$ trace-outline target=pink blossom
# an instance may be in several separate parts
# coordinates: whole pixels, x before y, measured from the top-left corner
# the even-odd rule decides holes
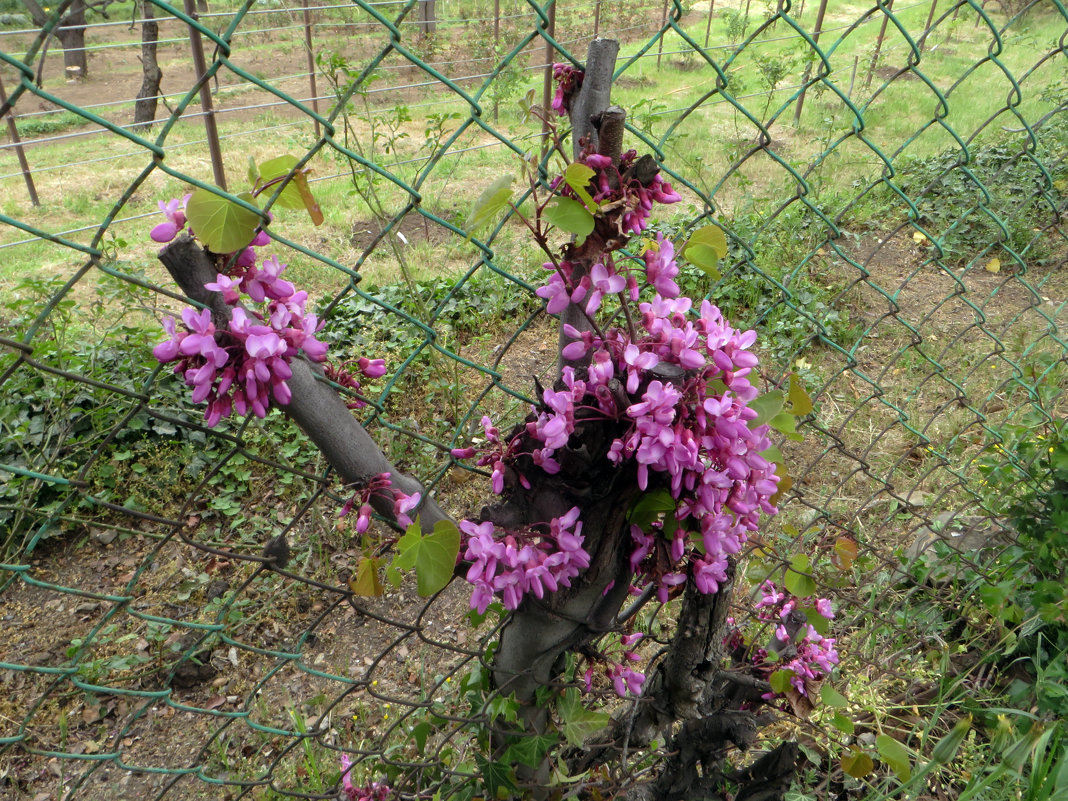
[[[593,287],[586,305],[586,313],[591,315],[599,308],[602,298],[606,295],[621,292],[626,286],[626,279],[612,271],[603,263],[595,263],[591,269],[590,274],[590,281]]]
[[[675,253],[673,243],[658,233],[656,243],[647,248],[643,256],[646,267],[646,278],[658,294],[665,298],[673,298],[678,296],[680,292],[678,285],[673,279],[678,275],[679,268],[675,260]]]

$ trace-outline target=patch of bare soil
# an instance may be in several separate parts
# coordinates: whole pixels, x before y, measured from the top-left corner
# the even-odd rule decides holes
[[[374,219],[358,220],[352,224],[351,244],[358,252],[367,252],[374,248],[387,246],[384,240],[388,235],[396,238],[402,248],[423,244],[431,246],[439,245],[452,240],[455,236],[454,232],[416,212],[409,212],[397,223],[391,226]]]
[[[391,727],[459,677],[479,652],[478,635],[460,621],[469,608],[467,586],[459,581],[431,600],[417,597],[413,580],[379,598],[352,595],[349,583],[357,574],[361,553],[330,500],[294,516],[288,538],[293,552],[284,572],[264,569],[246,557],[259,554],[249,543],[231,543],[217,530],[227,522],[191,516],[178,528],[144,521],[118,535],[106,527],[83,529],[77,536],[45,540],[22,571],[0,573],[0,614],[5,635],[0,642],[0,724],[0,798],[38,801],[60,797],[105,801],[121,798],[214,799],[236,797],[240,782],[252,782],[295,793],[330,789],[309,784],[316,770],[329,773],[339,764],[334,747],[358,748],[374,755],[404,740]],[[543,317],[496,354],[503,384],[532,394],[533,376],[546,380],[555,367],[555,328]],[[439,499],[457,514],[476,516],[488,493],[488,481],[466,473],[449,477],[439,486]],[[414,744],[397,758],[418,759]],[[205,777],[235,783],[222,787],[204,782]],[[302,732],[312,732],[306,746],[296,747]]]
[[[987,430],[1024,402],[1014,377],[1045,349],[1053,348],[1049,326],[1065,324],[1068,274],[1055,269],[1033,267],[1024,275],[987,258],[968,266],[938,263],[932,245],[907,225],[890,232],[867,231],[843,236],[822,251],[810,269],[815,280],[846,286],[832,307],[847,310],[859,338],[845,345],[847,352],[823,350],[816,368],[824,378],[816,412],[823,432],[784,449],[790,464],[797,465],[799,490],[815,514],[847,531],[865,531],[871,545],[884,555],[909,546],[917,531],[930,520],[964,502],[964,477],[969,463],[988,442]],[[894,510],[911,510],[909,521],[900,520]]]

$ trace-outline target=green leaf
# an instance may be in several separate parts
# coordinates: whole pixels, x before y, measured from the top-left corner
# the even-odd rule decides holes
[[[812,606],[807,606],[798,608],[806,617],[806,621],[821,635],[825,636],[829,634],[830,628],[830,621],[819,614],[816,608]]]
[[[446,586],[452,578],[460,545],[460,532],[452,521],[439,521],[431,534],[424,536],[418,518],[396,544],[398,553],[393,562],[393,567],[404,569],[414,568],[416,572],[418,593],[423,597],[428,597]]]
[[[876,738],[876,747],[882,759],[893,771],[901,781],[907,781],[911,775],[911,765],[908,751],[899,741],[886,734],[879,734]]]
[[[265,161],[259,165],[261,184],[286,176],[295,168],[299,161],[296,157],[289,155],[284,155]],[[304,203],[296,186],[295,177],[286,186],[274,204],[286,208],[298,210],[304,208]],[[264,190],[264,194],[268,196],[278,189],[276,185]]]
[[[486,796],[490,799],[500,799],[502,790],[512,793],[518,790],[512,778],[513,774],[511,766],[497,762],[492,762],[476,752],[474,756],[487,791]]]
[[[760,455],[771,463],[778,465],[782,464],[784,459],[783,455],[778,447],[774,445],[759,453]]]
[[[863,752],[856,746],[851,746],[849,752],[842,755],[841,760],[842,767],[845,773],[851,777],[859,779],[871,773],[874,768],[874,763],[870,756]]]
[[[427,721],[422,721],[412,728],[411,734],[416,743],[418,752],[423,753],[429,735],[432,730],[431,724]]]
[[[536,93],[534,89],[530,89],[519,101],[520,108],[523,112],[523,121],[530,121],[532,107],[534,104],[536,97]]]
[[[784,403],[784,396],[781,390],[772,390],[754,399],[748,403],[749,408],[754,409],[758,414],[756,418],[749,422],[749,427],[753,429],[768,422],[782,411]]]
[[[667,489],[658,489],[652,491],[648,491],[640,495],[628,513],[628,521],[644,529],[648,529],[651,523],[659,519],[667,513],[674,512],[678,504]]]
[[[558,736],[550,734],[540,735],[522,736],[518,741],[510,745],[500,760],[505,763],[517,762],[535,769],[542,761],[551,748],[558,742]]]
[[[588,191],[588,186],[596,174],[593,169],[582,163],[574,162],[567,166],[563,175],[565,183],[576,193],[590,212],[596,212],[599,207]]]
[[[789,386],[788,398],[790,403],[790,407],[788,413],[795,416],[803,416],[812,413],[814,409],[814,405],[810,397],[796,374],[791,374]]]
[[[710,248],[719,260],[728,256],[728,246],[725,233],[718,225],[710,224],[693,231],[684,249],[684,255],[694,263],[688,252],[691,247],[701,246]]]
[[[568,688],[562,695],[557,703],[557,710],[562,722],[561,730],[569,744],[575,747],[581,747],[589,737],[606,726],[611,717],[606,713],[593,711],[585,708],[582,703],[580,691],[576,688]]]
[[[769,682],[773,691],[779,694],[787,692],[791,685],[790,681],[796,674],[793,670],[785,669],[781,669],[773,672],[769,677]]]
[[[795,554],[791,560],[790,567],[785,571],[784,583],[788,592],[799,598],[807,597],[815,593],[817,586],[813,578],[808,574],[811,568],[811,562],[806,554]]]
[[[275,203],[281,207],[299,210],[306,209],[315,225],[320,225],[324,220],[322,212],[310,189],[305,171],[301,170],[295,173],[286,186]],[[260,185],[285,176],[294,170],[300,160],[290,155],[284,155],[264,162],[259,167]],[[263,191],[267,193],[273,193],[275,187],[271,187]]]
[[[506,175],[498,178],[486,189],[482,193],[476,201],[465,223],[469,239],[476,232],[491,222],[499,212],[508,206],[512,195],[511,185],[514,179],[513,175]]]
[[[796,432],[796,418],[791,414],[787,412],[780,412],[766,422],[775,430],[783,434],[789,439],[795,441],[802,441],[804,436]]]
[[[826,705],[833,708],[843,708],[847,706],[848,702],[846,698],[829,684],[825,682],[821,687],[820,691],[821,701]]]
[[[256,187],[257,183],[260,179],[260,175],[254,157],[250,155],[248,158],[247,181],[251,187]]]
[[[972,722],[972,715],[967,715],[956,723],[951,731],[939,740],[932,750],[932,761],[942,764],[952,761],[971,728]]]
[[[722,277],[718,267],[719,258],[715,249],[707,245],[702,244],[688,245],[684,255],[690,263],[700,269],[714,281],[718,281]]]
[[[840,712],[836,711],[832,718],[832,725],[841,732],[848,735],[854,734],[855,730],[854,722],[847,716]]]
[[[594,230],[594,219],[591,213],[580,203],[570,198],[559,197],[543,210],[543,217],[554,226],[582,238],[587,236]]]
[[[193,192],[186,209],[188,221],[196,236],[208,249],[218,254],[228,254],[244,248],[250,243],[261,220],[259,215],[209,190],[200,188]],[[256,202],[251,194],[243,193],[237,196],[254,206]]]

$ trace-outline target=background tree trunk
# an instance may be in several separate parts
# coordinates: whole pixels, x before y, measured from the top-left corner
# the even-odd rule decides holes
[[[419,0],[418,14],[419,30],[423,36],[436,31],[436,0]]]
[[[85,0],[72,0],[67,11],[62,15],[60,24],[56,29],[55,34],[64,49],[64,65],[67,78],[83,79],[88,73],[87,56],[85,46],[86,5]],[[44,27],[51,17],[37,0],[21,0],[37,27]]]
[[[88,75],[87,55],[85,45],[86,8],[84,0],[74,0],[69,11],[64,17],[56,32],[64,50],[64,66],[67,79],[85,79]]]
[[[142,52],[143,78],[141,87],[137,95],[135,106],[134,122],[138,125],[146,125],[154,121],[162,77],[162,71],[158,65],[157,58],[158,25],[154,20],[152,3],[144,0],[142,7],[143,20],[142,25]]]

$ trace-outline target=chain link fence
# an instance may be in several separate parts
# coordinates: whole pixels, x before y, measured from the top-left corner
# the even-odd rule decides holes
[[[547,157],[543,127],[520,107],[546,103],[546,66],[581,59],[595,34],[621,39],[612,99],[627,109],[631,145],[654,154],[684,198],[654,225],[680,243],[693,226],[712,220],[728,233],[730,252],[717,282],[696,270],[679,281],[719,305],[737,327],[755,327],[767,385],[801,381],[816,403],[797,440],[781,444],[794,484],[743,565],[752,585],[803,555],[821,593],[833,599],[852,734],[834,728],[824,708],[806,720],[785,717],[775,736],[799,736],[811,763],[806,782],[840,798],[892,791],[889,775],[852,779],[827,755],[864,741],[865,732],[927,732],[945,714],[946,676],[968,697],[997,692],[996,677],[974,673],[981,639],[966,622],[982,586],[997,586],[1020,555],[998,505],[1010,488],[997,471],[1043,449],[1013,447],[1063,420],[1068,186],[1068,13],[1059,0],[842,4],[437,0],[433,12],[416,0],[309,6],[212,3],[208,14],[154,0],[110,5],[111,20],[88,17],[86,75],[68,83],[54,29],[69,3],[52,10],[44,30],[0,16],[0,71],[10,126],[0,150],[0,428],[0,796],[14,798],[338,798],[342,754],[357,785],[385,775],[403,797],[495,795],[471,722],[494,717],[484,652],[495,624],[468,625],[468,595],[458,581],[427,601],[408,582],[379,596],[367,594],[360,560],[390,543],[386,534],[357,537],[339,510],[349,494],[299,428],[276,415],[209,427],[181,383],[151,357],[162,317],[184,303],[147,239],[160,202],[213,182],[240,193],[247,164],[290,153],[307,166],[326,221],[320,226],[279,207],[272,231],[294,278],[313,295],[336,359],[384,356],[389,372],[363,387],[358,414],[397,465],[422,479],[451,514],[477,516],[490,482],[449,455],[475,438],[482,415],[515,420],[556,368],[556,331],[535,294],[541,264],[512,216],[479,239],[464,229],[470,205],[495,178]],[[142,29],[157,20],[162,112],[153,123],[133,122],[135,93],[144,76]],[[283,533],[293,548],[285,567],[263,556],[264,543]],[[652,768],[634,762],[628,774],[602,778],[623,787]],[[648,623],[670,629],[671,603]],[[197,69],[190,39],[202,42],[205,67]]]

